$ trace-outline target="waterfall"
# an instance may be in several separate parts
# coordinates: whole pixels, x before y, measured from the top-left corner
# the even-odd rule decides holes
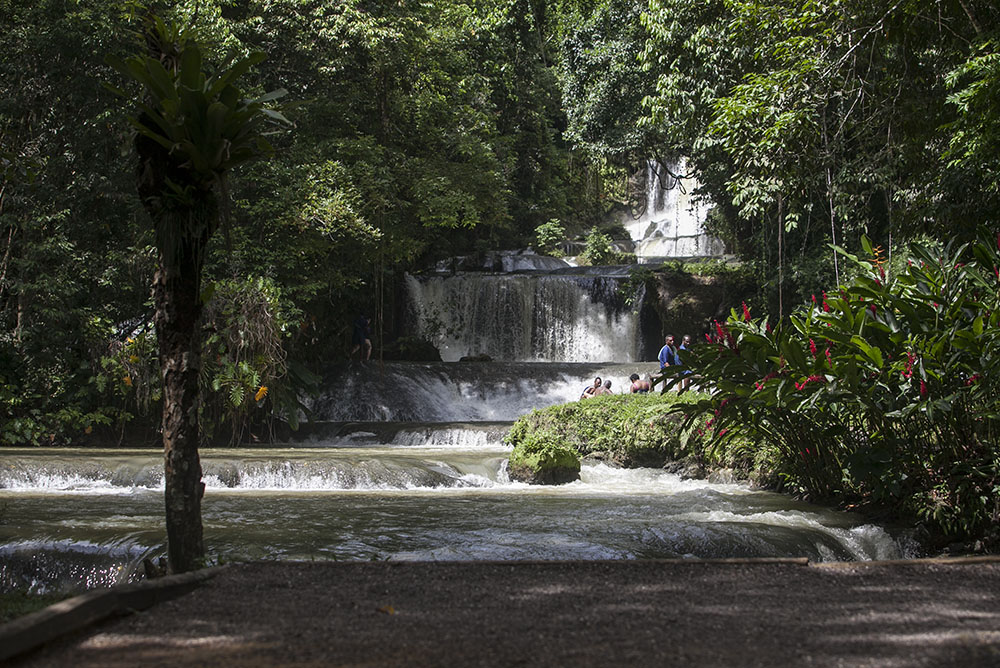
[[[709,207],[692,193],[699,186],[693,178],[680,180],[673,178],[668,171],[677,174],[683,174],[686,169],[686,161],[682,158],[677,163],[665,166],[656,161],[648,160],[645,172],[645,207],[639,218],[622,221],[636,245],[636,255],[640,262],[651,262],[665,258],[711,256],[719,256],[725,252],[723,243],[705,233],[704,226]]]
[[[445,277],[406,277],[415,333],[437,345],[444,361],[457,361],[466,356],[487,355],[495,360],[534,362],[631,362],[638,356],[638,330],[637,305],[641,303],[644,288],[639,287],[630,301],[637,306],[631,307],[621,293],[622,277],[573,274],[493,274],[469,273]]]
[[[589,364],[485,363],[439,363],[387,362],[379,366],[355,364],[337,366],[328,371],[324,385],[325,389],[310,405],[311,419],[318,422],[411,423],[487,422],[512,421],[534,409],[577,400],[583,389],[596,376],[613,381],[613,392],[625,391],[631,373],[648,373],[656,369],[656,363]],[[400,443],[406,438],[381,427],[377,437],[384,442]],[[345,440],[335,435],[325,434],[323,443]]]

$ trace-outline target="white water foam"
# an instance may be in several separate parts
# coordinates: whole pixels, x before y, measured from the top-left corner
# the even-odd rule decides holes
[[[722,256],[725,250],[723,243],[705,233],[704,226],[709,207],[692,193],[700,186],[694,178],[678,180],[671,177],[668,172],[683,174],[687,169],[686,161],[682,159],[676,163],[664,166],[654,161],[647,161],[645,178],[646,188],[644,213],[637,219],[625,219],[623,223],[635,244],[637,259],[641,262],[673,257],[689,257]]]
[[[405,277],[417,333],[437,346],[444,361],[457,361],[464,357],[485,354],[497,360],[531,362],[572,362],[633,361],[637,354],[637,319],[619,292],[620,278],[599,276],[464,274],[452,277]]]

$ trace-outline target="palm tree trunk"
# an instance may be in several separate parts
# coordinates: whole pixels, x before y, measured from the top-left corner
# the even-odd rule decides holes
[[[204,492],[198,451],[199,431],[200,318],[201,310],[200,278],[203,258],[203,248],[208,236],[197,235],[174,243],[172,257],[165,257],[161,251],[160,266],[154,278],[155,322],[158,334],[163,396],[162,432],[165,461],[165,503],[169,569],[172,574],[194,570],[203,566],[205,552],[201,516],[201,500]]]

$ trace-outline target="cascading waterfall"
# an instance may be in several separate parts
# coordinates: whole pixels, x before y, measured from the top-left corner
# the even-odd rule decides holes
[[[337,422],[397,423],[403,422],[472,423],[504,421],[508,423],[533,410],[578,399],[584,387],[596,376],[612,381],[614,392],[622,389],[632,373],[644,374],[655,370],[656,363],[591,364],[579,363],[441,363],[387,362],[378,366],[357,364],[343,365],[332,369],[325,384],[326,388],[310,407],[314,420]],[[439,424],[438,428],[448,428],[447,424]]]
[[[653,160],[647,162],[645,177],[645,204],[643,212],[638,219],[625,219],[623,223],[636,245],[636,256],[640,262],[655,262],[666,258],[720,256],[726,251],[723,243],[705,233],[704,228],[708,207],[691,193],[699,186],[693,179],[679,180],[672,177],[670,173],[683,174],[686,169],[686,161],[682,159],[675,164],[664,166]]]
[[[559,486],[531,486],[511,481],[505,468],[511,448],[502,440],[516,418],[530,411],[576,400],[596,376],[612,381],[612,392],[625,392],[630,374],[656,371],[656,361],[642,361],[638,312],[644,297],[643,288],[627,289],[627,269],[556,267],[558,263],[519,253],[490,264],[490,271],[406,278],[413,317],[411,332],[438,344],[445,362],[345,362],[325,368],[324,390],[310,402],[308,423],[281,446],[202,450],[205,540],[210,555],[221,560],[269,559],[348,560],[422,559],[501,560],[766,557],[803,556],[819,561],[900,557],[900,544],[882,528],[859,523],[856,518],[740,485],[690,481],[658,469],[623,470],[593,461],[584,462],[579,481]],[[0,591],[78,591],[142,578],[142,560],[164,554],[162,455],[152,450],[50,448],[5,451],[0,474]],[[684,205],[665,201],[679,192],[655,190],[642,234],[651,253],[680,253],[697,236],[656,216]],[[492,361],[457,361],[464,357],[483,355]]]
[[[569,362],[632,361],[638,357],[636,305],[641,304],[644,287],[635,288],[628,301],[622,294],[623,278],[619,276],[601,276],[554,274],[472,274],[420,277],[407,275],[406,282],[415,323],[415,333],[437,344],[444,361],[457,361],[466,356],[486,355],[494,359],[521,362]]]

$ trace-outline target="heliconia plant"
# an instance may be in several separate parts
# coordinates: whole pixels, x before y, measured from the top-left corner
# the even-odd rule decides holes
[[[770,325],[765,318],[751,318],[747,305],[714,328],[707,341],[695,346],[684,358],[710,396],[685,411],[693,429],[708,412],[713,448],[725,448],[737,434],[743,444],[748,437],[768,453],[769,465],[788,489],[816,499],[841,498],[852,502],[883,505],[923,519],[945,536],[964,539],[987,536],[1000,518],[1000,238],[984,230],[976,243],[948,244],[941,250],[915,245],[905,269],[893,275],[867,238],[862,238],[863,258],[837,248],[837,252],[856,266],[857,277],[796,310],[786,321]]]

